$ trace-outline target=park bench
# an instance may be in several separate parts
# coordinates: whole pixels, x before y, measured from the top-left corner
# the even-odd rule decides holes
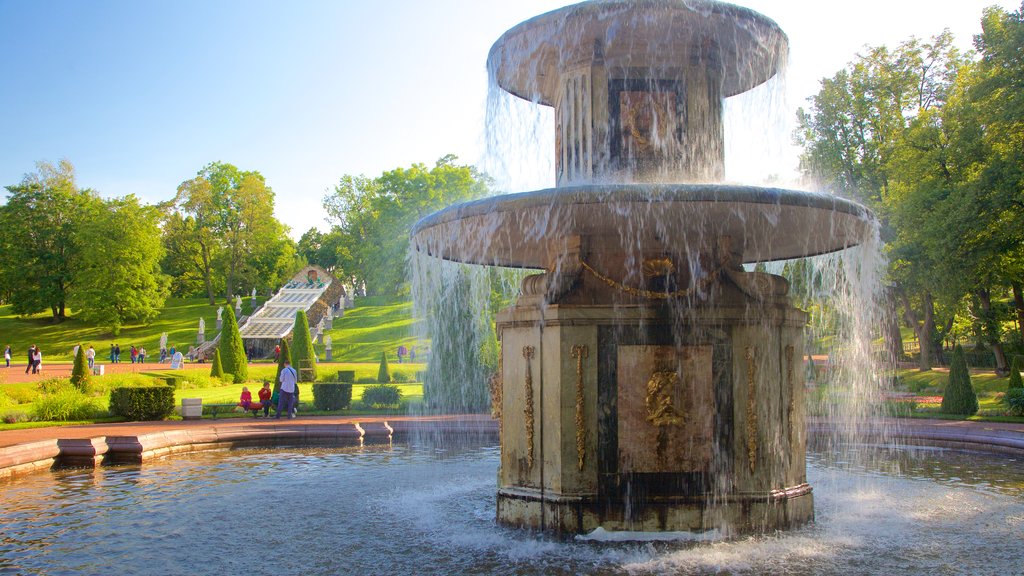
[[[203,408],[209,408],[209,412],[212,418],[216,419],[218,413],[225,412],[233,412],[235,408],[239,407],[239,403],[208,404],[202,404]],[[252,413],[254,418],[258,417],[258,413],[263,409],[262,403],[254,402],[247,411]]]

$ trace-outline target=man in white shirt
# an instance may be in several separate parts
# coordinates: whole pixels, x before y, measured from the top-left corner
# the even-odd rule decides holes
[[[294,418],[293,410],[297,386],[298,375],[295,369],[291,367],[290,363],[286,360],[283,368],[279,377],[280,385],[277,409],[275,413],[275,418],[280,419],[282,410],[290,418]]]

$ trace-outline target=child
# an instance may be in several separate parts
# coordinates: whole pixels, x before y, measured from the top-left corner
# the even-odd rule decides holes
[[[263,407],[264,417],[269,417],[269,411],[272,403],[271,400],[273,393],[269,381],[265,381],[262,388],[259,390],[258,395]]]
[[[250,410],[250,406],[252,405],[252,397],[250,392],[247,387],[243,387],[239,403],[238,405],[242,407],[246,410]]]

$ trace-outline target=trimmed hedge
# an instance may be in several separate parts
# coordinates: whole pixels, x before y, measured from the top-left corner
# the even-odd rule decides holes
[[[942,413],[960,415],[972,415],[977,413],[979,409],[979,403],[976,393],[973,388],[963,349],[958,344],[953,350],[947,386],[943,394],[941,409]]]
[[[387,383],[391,382],[391,378],[389,368],[386,352],[382,352],[381,358],[378,370],[377,382],[381,383]]]
[[[1015,357],[1012,363],[1008,384],[1008,389],[1017,389],[1024,388],[1024,382],[1021,375],[1022,365],[1020,357]]]
[[[1008,409],[1011,415],[1018,416],[1024,416],[1024,388],[1013,388],[1009,389],[1001,401],[1008,407]]]
[[[398,386],[386,384],[377,384],[379,385],[369,386],[364,389],[362,399],[362,403],[366,406],[373,408],[396,407],[400,405],[401,399],[401,391]]]
[[[174,388],[170,386],[153,386],[151,387],[124,387],[113,390],[110,395],[110,413],[132,421],[162,420],[174,412]]]
[[[351,406],[352,392],[352,383],[314,383],[312,387],[314,399],[313,403],[316,410],[327,411],[346,409]]]
[[[344,383],[355,383],[355,370],[340,370],[338,373],[338,381]]]

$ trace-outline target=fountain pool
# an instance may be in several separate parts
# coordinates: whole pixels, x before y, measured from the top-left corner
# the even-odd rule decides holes
[[[29,475],[3,484],[0,497],[0,573],[65,574],[158,573],[338,574],[853,574],[1016,574],[1024,565],[1019,536],[1024,530],[1024,469],[1019,458],[935,448],[849,446],[841,452],[867,464],[836,461],[836,451],[808,451],[808,479],[815,484],[816,521],[799,529],[726,541],[715,540],[713,534],[649,533],[650,541],[614,542],[601,539],[635,535],[598,532],[596,537],[557,541],[495,523],[494,479],[501,455],[498,446],[485,442],[452,446],[421,442],[390,447],[247,449],[198,452],[136,466],[71,469]]]

